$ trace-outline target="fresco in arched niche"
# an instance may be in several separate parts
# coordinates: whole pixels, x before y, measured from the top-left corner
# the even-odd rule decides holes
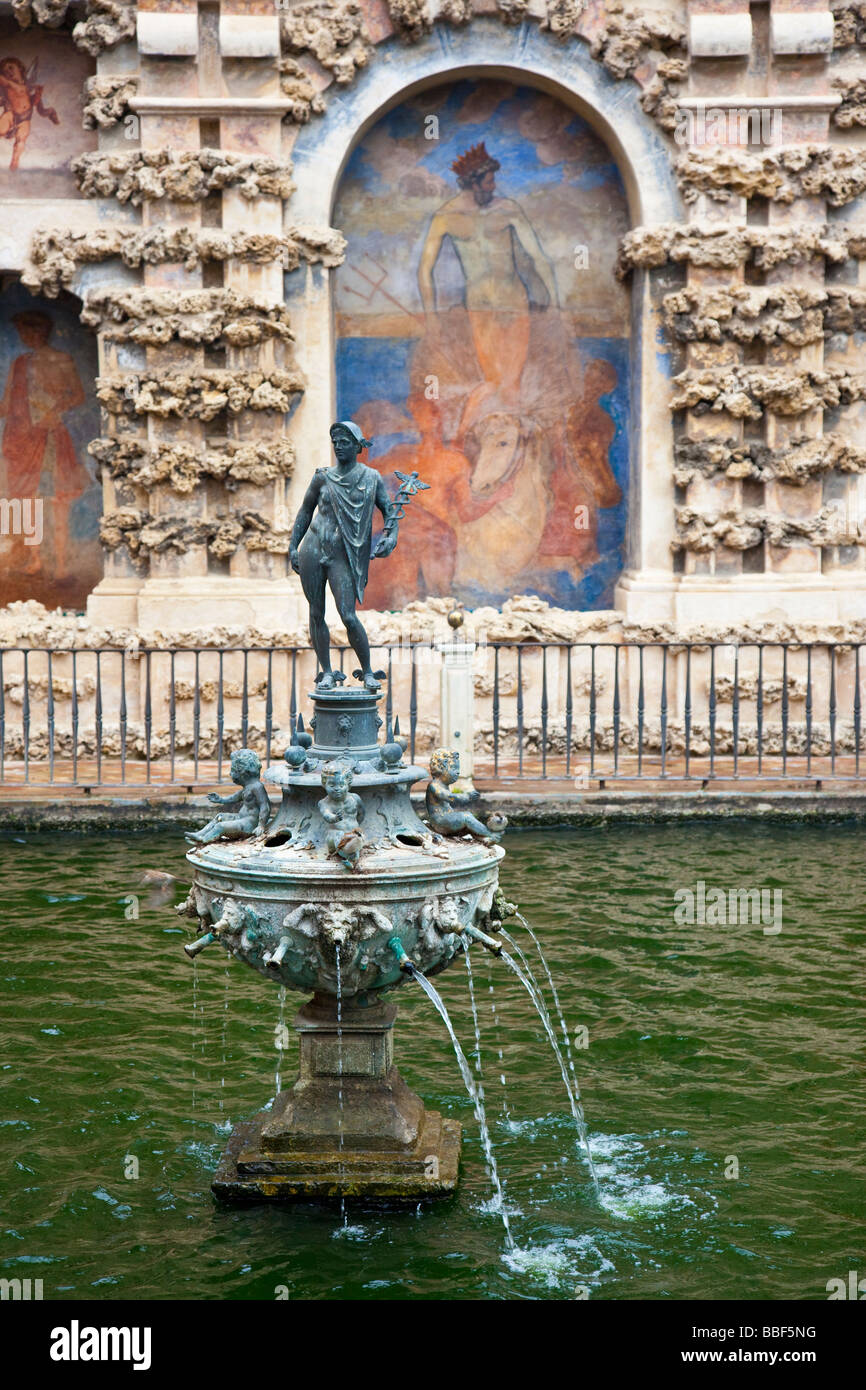
[[[76,48],[68,31],[53,33],[42,28],[22,31],[13,19],[0,20],[0,197],[68,198],[77,196],[77,186],[69,165],[79,153],[97,148],[97,134],[82,127],[82,96],[85,79],[95,70],[93,60]]]
[[[340,187],[333,221],[348,238],[348,253],[336,279],[338,417],[353,417],[373,441],[368,457],[396,489],[393,473],[416,468],[431,487],[412,501],[402,526],[401,544],[386,566],[372,565],[366,604],[389,609],[429,595],[453,594],[469,605],[498,604],[518,593],[532,593],[567,608],[610,607],[623,560],[626,512],[629,387],[629,299],[614,275],[617,242],[629,225],[622,179],[605,145],[572,109],[536,89],[485,80],[465,81],[425,92],[388,113],[356,146]]]
[[[97,367],[96,340],[78,321],[79,302],[67,294],[50,300],[30,295],[11,277],[5,277],[0,295],[0,604],[33,598],[49,606],[82,607],[88,594],[102,577],[103,565],[98,533],[102,502],[93,461],[87,453],[86,444],[99,434],[99,411],[94,389]]]

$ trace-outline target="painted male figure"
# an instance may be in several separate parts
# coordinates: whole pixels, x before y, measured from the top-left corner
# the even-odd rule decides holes
[[[295,520],[291,536],[290,563],[299,576],[310,608],[310,637],[321,667],[317,689],[332,689],[338,677],[332,671],[330,659],[330,633],[325,621],[326,582],[329,585],[350,642],[361,664],[360,676],[367,690],[378,691],[380,682],[371,670],[369,641],[354,608],[363,600],[370,559],[390,555],[398,539],[398,515],[378,471],[358,462],[358,453],[369,444],[353,421],[335,423],[330,430],[336,461],[335,466],[316,470]],[[371,554],[374,507],[381,512],[386,526]]]

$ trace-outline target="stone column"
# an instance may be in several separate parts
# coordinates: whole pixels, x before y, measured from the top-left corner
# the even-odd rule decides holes
[[[440,683],[440,734],[442,746],[460,754],[460,777],[457,790],[471,789],[474,769],[474,732],[475,720],[474,663],[475,643],[470,641],[459,642],[455,640],[438,645],[442,660]]]
[[[774,147],[826,143],[829,131],[829,113],[837,98],[831,94],[827,59],[832,43],[832,17],[827,6],[816,0],[806,8],[800,0],[772,0],[770,27],[770,95],[777,104]],[[823,480],[820,475],[796,487],[778,479],[766,483],[765,502],[768,516],[806,520],[817,517],[823,505]],[[821,545],[806,541],[786,547],[767,545],[766,570],[784,577],[795,586],[820,578],[822,567]],[[797,415],[766,414],[766,442],[770,448],[783,453],[795,440],[821,438],[824,429],[823,410],[816,408]],[[821,227],[827,222],[827,201],[820,197],[800,197],[786,204],[770,200],[768,207],[768,227]],[[821,371],[824,359],[824,344],[822,339],[799,348],[780,343],[767,346],[766,365]],[[822,260],[814,259],[802,265],[783,264],[766,274],[765,284],[822,290],[825,271]]]
[[[687,114],[688,148],[704,151],[715,146],[739,148],[742,140],[736,109],[745,100],[753,45],[753,29],[748,0],[692,0],[689,9],[690,78],[687,103],[681,103],[681,111]],[[743,573],[743,553],[722,546],[705,552],[686,551],[683,558],[684,588],[694,587],[701,593],[714,588],[713,579],[730,579]],[[742,482],[717,473],[711,477],[698,476],[686,487],[685,505],[699,512],[713,514],[740,510],[744,500]],[[696,441],[722,439],[743,442],[744,421],[727,412],[685,413],[681,431]],[[690,206],[690,225],[724,223],[733,229],[747,225],[747,199],[734,196],[720,203],[704,192]],[[702,341],[688,344],[686,366],[691,369],[722,369],[744,363],[743,346],[725,339],[718,343]],[[688,264],[686,288],[697,290],[728,289],[744,283],[744,269],[716,269]],[[701,607],[703,599],[679,606]]]

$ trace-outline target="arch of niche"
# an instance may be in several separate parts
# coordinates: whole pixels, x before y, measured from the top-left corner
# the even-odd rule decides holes
[[[410,49],[395,41],[379,44],[375,63],[358,75],[350,88],[331,92],[326,112],[302,128],[292,150],[296,188],[290,203],[294,217],[319,227],[331,224],[341,178],[354,148],[387,111],[428,87],[474,78],[504,79],[541,89],[574,109],[601,138],[617,163],[626,190],[631,224],[648,226],[679,221],[683,216],[668,146],[654,121],[641,109],[637,86],[613,80],[582,44],[564,48],[536,26],[506,27],[496,22],[477,22],[463,30],[442,27]],[[668,351],[661,345],[646,274],[637,272],[632,287],[630,467],[626,569],[622,582],[639,572],[644,582],[653,575],[670,584],[674,521],[671,492],[672,428],[668,399]],[[313,469],[328,462],[328,437],[322,423],[336,418],[335,346],[332,277],[316,265],[289,277],[288,299],[307,388],[290,427],[299,462],[289,500],[289,512],[299,503]]]

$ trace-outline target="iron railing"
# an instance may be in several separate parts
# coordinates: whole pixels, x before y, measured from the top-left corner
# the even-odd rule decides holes
[[[798,643],[479,642],[474,659],[476,776],[481,779],[571,784],[579,790],[611,781],[854,781],[861,776],[862,714],[866,665],[860,643]],[[265,761],[277,761],[295,729],[315,676],[315,657],[304,647],[109,647],[66,649],[18,646],[0,650],[0,785],[5,790],[42,785],[81,788],[149,784],[197,787],[225,781],[231,749],[253,745]],[[392,644],[374,649],[374,664],[386,670],[383,712],[389,727],[398,720],[412,759],[422,761],[439,742],[439,649],[428,643]],[[356,662],[351,650],[337,649],[334,662],[347,674]]]

